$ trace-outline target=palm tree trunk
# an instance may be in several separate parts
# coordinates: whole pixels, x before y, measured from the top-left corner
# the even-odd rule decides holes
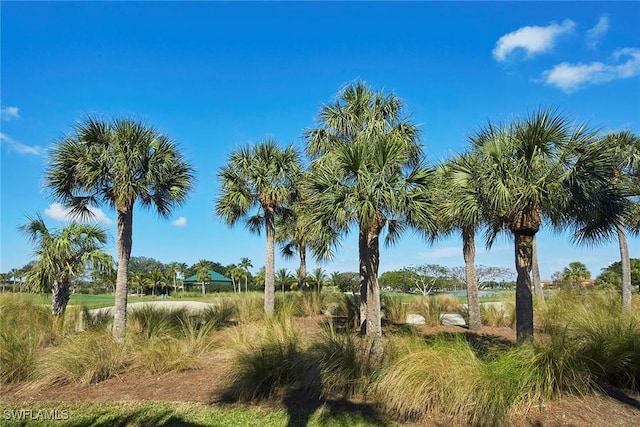
[[[618,236],[621,260],[622,276],[622,306],[627,309],[631,308],[632,294],[630,258],[626,235],[624,228],[624,224],[620,223],[616,223],[616,228]]]
[[[362,229],[359,233],[359,261],[360,275],[359,279],[360,295],[360,299],[359,322],[361,331],[364,335],[366,329],[367,301],[368,289],[366,277],[367,277],[367,270],[365,262],[365,256],[367,244],[366,239],[366,234]]]
[[[300,259],[299,272],[299,289],[303,291],[308,291],[307,282],[306,256],[306,243],[301,243],[297,246],[299,246],[299,255]]]
[[[70,298],[69,291],[69,285],[68,281],[64,280],[60,280],[56,279],[53,283],[52,290],[52,314],[57,317],[64,314]]]
[[[517,343],[521,344],[533,338],[534,331],[533,326],[533,306],[531,288],[532,283],[530,275],[533,255],[532,247],[535,234],[528,231],[515,230],[514,232],[516,269],[517,273],[516,290],[516,323]]]
[[[365,300],[365,318],[361,322],[361,333],[366,336],[367,344],[366,349],[368,356],[375,360],[379,360],[382,356],[383,351],[382,342],[381,312],[380,301],[380,292],[377,278],[379,263],[379,230],[374,229],[359,233],[362,238],[360,244],[361,273],[361,301]],[[363,288],[366,295],[362,295]]]
[[[538,258],[537,241],[536,237],[534,236],[532,244],[532,277],[535,297],[537,302],[541,307],[545,307],[544,292],[541,283]]]
[[[265,215],[264,219],[267,241],[266,249],[265,272],[265,289],[264,306],[265,314],[268,316],[272,315],[275,309],[275,233],[274,214],[273,209],[268,207],[264,209]]]
[[[113,336],[116,341],[123,341],[126,329],[127,303],[128,267],[132,245],[132,230],[133,206],[118,209],[117,239],[118,259],[118,269],[117,273],[115,298],[114,315]]]
[[[465,276],[467,291],[468,308],[469,318],[469,329],[474,330],[479,330],[481,326],[480,306],[478,292],[478,286],[475,268],[475,251],[474,230],[463,228],[462,232],[463,242],[463,255],[465,263]]]

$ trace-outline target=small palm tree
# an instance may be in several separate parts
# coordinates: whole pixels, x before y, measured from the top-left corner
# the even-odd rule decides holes
[[[239,266],[242,270],[242,276],[244,277],[245,285],[245,292],[248,292],[248,282],[249,268],[252,268],[253,266],[249,258],[243,257],[242,257],[240,261]]]
[[[299,153],[292,147],[280,148],[273,139],[260,144],[239,149],[231,154],[227,163],[219,170],[218,177],[221,187],[215,206],[215,212],[231,227],[242,219],[247,220],[247,225],[250,231],[258,233],[264,227],[267,241],[265,273],[265,289],[264,310],[267,315],[271,315],[275,307],[275,248],[276,216],[282,213],[295,197],[296,182],[301,172]],[[250,217],[250,211],[255,208],[259,211]]]
[[[325,271],[322,268],[318,267],[313,270],[311,277],[315,287],[316,292],[320,292],[325,284],[328,278]]]
[[[290,286],[294,280],[294,276],[285,268],[280,268],[282,269],[277,270],[275,278],[275,283],[281,286],[282,293],[284,293],[286,287]]]
[[[29,272],[27,278],[28,284],[35,289],[52,293],[52,311],[55,317],[63,314],[67,306],[70,296],[70,282],[72,277],[84,271],[85,267],[89,267],[97,271],[106,270],[113,266],[113,258],[102,250],[107,238],[105,231],[94,225],[72,223],[61,230],[52,231],[47,228],[42,218],[38,215],[34,218],[28,218],[27,224],[21,225],[20,229],[36,246],[36,259],[33,267]]]
[[[128,119],[119,119],[109,122],[89,117],[75,126],[73,133],[55,144],[45,175],[46,186],[53,192],[53,198],[70,207],[72,211],[86,216],[91,214],[87,207],[105,203],[117,211],[117,235],[118,267],[114,313],[113,335],[116,340],[122,340],[125,333],[126,321],[128,264],[131,254],[134,205],[138,202],[145,208],[153,207],[160,216],[167,217],[176,206],[184,202],[193,182],[193,169],[183,158],[175,143],[166,136],[140,122]]]
[[[202,290],[202,295],[204,296],[206,292],[205,287],[206,289],[206,284],[210,282],[211,278],[211,276],[208,268],[204,266],[201,266],[197,271],[196,276],[196,280],[200,282],[201,282]]]

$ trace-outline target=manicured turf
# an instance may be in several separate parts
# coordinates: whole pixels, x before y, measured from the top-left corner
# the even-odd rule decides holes
[[[189,403],[72,403],[65,402],[46,403],[35,402],[27,406],[4,405],[0,418],[3,426],[20,426],[36,424],[40,426],[150,426],[154,425],[171,426],[261,427],[292,426],[324,427],[337,426],[392,426],[395,424],[379,419],[366,405],[361,408],[321,406],[306,409],[297,407],[287,408],[264,407],[252,405],[208,405]]]

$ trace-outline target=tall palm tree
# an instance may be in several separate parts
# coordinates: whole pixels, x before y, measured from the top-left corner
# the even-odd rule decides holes
[[[615,164],[612,178],[618,182],[628,201],[624,214],[616,221],[612,225],[618,240],[621,259],[622,273],[622,303],[625,308],[631,308],[631,295],[632,289],[630,255],[626,235],[628,230],[636,235],[640,230],[638,219],[640,212],[640,136],[635,135],[629,131],[609,132],[603,139],[603,144],[610,148]]]
[[[72,277],[84,271],[85,267],[89,267],[97,271],[109,269],[113,264],[113,258],[101,249],[107,240],[106,232],[95,225],[72,223],[61,230],[53,231],[47,228],[42,218],[38,215],[34,218],[30,218],[20,229],[35,245],[36,260],[27,277],[28,283],[31,287],[41,291],[52,292],[52,311],[55,316],[63,315],[70,297],[70,282]]]
[[[248,292],[248,282],[249,268],[252,268],[253,266],[249,258],[246,257],[242,257],[240,261],[239,266],[242,270],[245,283],[245,292]]]
[[[376,357],[382,355],[380,305],[378,277],[380,233],[386,228],[386,243],[391,244],[397,241],[402,231],[409,225],[422,224],[422,229],[435,233],[436,227],[428,192],[434,172],[421,165],[421,150],[416,126],[400,118],[402,103],[396,96],[373,92],[365,83],[357,82],[344,88],[335,104],[323,106],[320,112],[320,127],[306,132],[308,154],[313,158],[309,200],[311,223],[318,224],[320,232],[327,236],[311,244],[316,256],[325,257],[331,241],[337,241],[336,237],[345,234],[353,224],[358,227],[359,245],[361,304],[360,312],[361,332],[367,336],[369,355]]]
[[[242,219],[247,220],[247,225],[250,231],[259,233],[263,226],[266,233],[266,257],[264,310],[267,315],[272,315],[275,305],[275,234],[276,228],[275,217],[282,213],[295,197],[295,184],[301,172],[299,153],[291,146],[283,149],[278,146],[274,140],[270,139],[260,144],[241,148],[231,154],[226,164],[219,169],[218,178],[221,188],[215,204],[215,212],[231,227]],[[250,216],[250,210],[257,208],[257,214]]]
[[[490,123],[471,137],[472,149],[483,166],[480,175],[483,203],[492,213],[488,239],[489,245],[498,233],[508,230],[514,237],[516,276],[516,319],[517,341],[521,343],[533,337],[533,307],[531,289],[531,273],[533,253],[533,240],[544,219],[560,230],[568,225],[574,227],[576,239],[580,240],[586,236],[585,226],[590,225],[589,233],[596,236],[607,225],[601,218],[594,220],[590,214],[596,209],[609,212],[614,219],[619,208],[618,195],[609,180],[610,160],[606,151],[597,142],[597,134],[583,125],[573,125],[571,120],[550,109],[541,109],[527,117],[505,126]]]
[[[469,320],[469,327],[472,331],[481,329],[480,307],[477,277],[475,266],[475,233],[486,223],[481,192],[481,182],[478,178],[481,166],[478,157],[469,152],[444,163],[440,170],[443,177],[442,185],[444,194],[440,204],[443,227],[448,231],[457,229],[461,232],[463,243],[463,256],[465,264],[465,280],[467,292]]]
[[[118,267],[114,316],[113,335],[116,340],[122,340],[125,333],[127,305],[127,286],[128,264],[131,254],[134,207],[137,201],[144,208],[153,207],[160,216],[168,217],[173,209],[185,201],[188,193],[192,187],[194,170],[184,159],[176,144],[168,137],[141,122],[128,119],[117,119],[110,122],[95,118],[88,117],[74,127],[72,134],[65,137],[54,145],[45,175],[46,186],[51,190],[54,199],[72,208],[73,212],[84,215],[90,215],[89,207],[104,203],[117,211],[117,237]]]

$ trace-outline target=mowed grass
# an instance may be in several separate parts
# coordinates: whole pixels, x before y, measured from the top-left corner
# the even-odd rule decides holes
[[[179,426],[258,427],[302,426],[315,427],[348,426],[360,427],[369,426],[396,426],[369,413],[366,407],[332,407],[327,405],[309,408],[277,408],[268,406],[228,405],[210,405],[191,403],[105,403],[98,404],[65,402],[45,403],[37,402],[27,406],[3,405],[2,425],[8,427],[36,424],[40,426],[83,426],[105,427],[110,426]]]

